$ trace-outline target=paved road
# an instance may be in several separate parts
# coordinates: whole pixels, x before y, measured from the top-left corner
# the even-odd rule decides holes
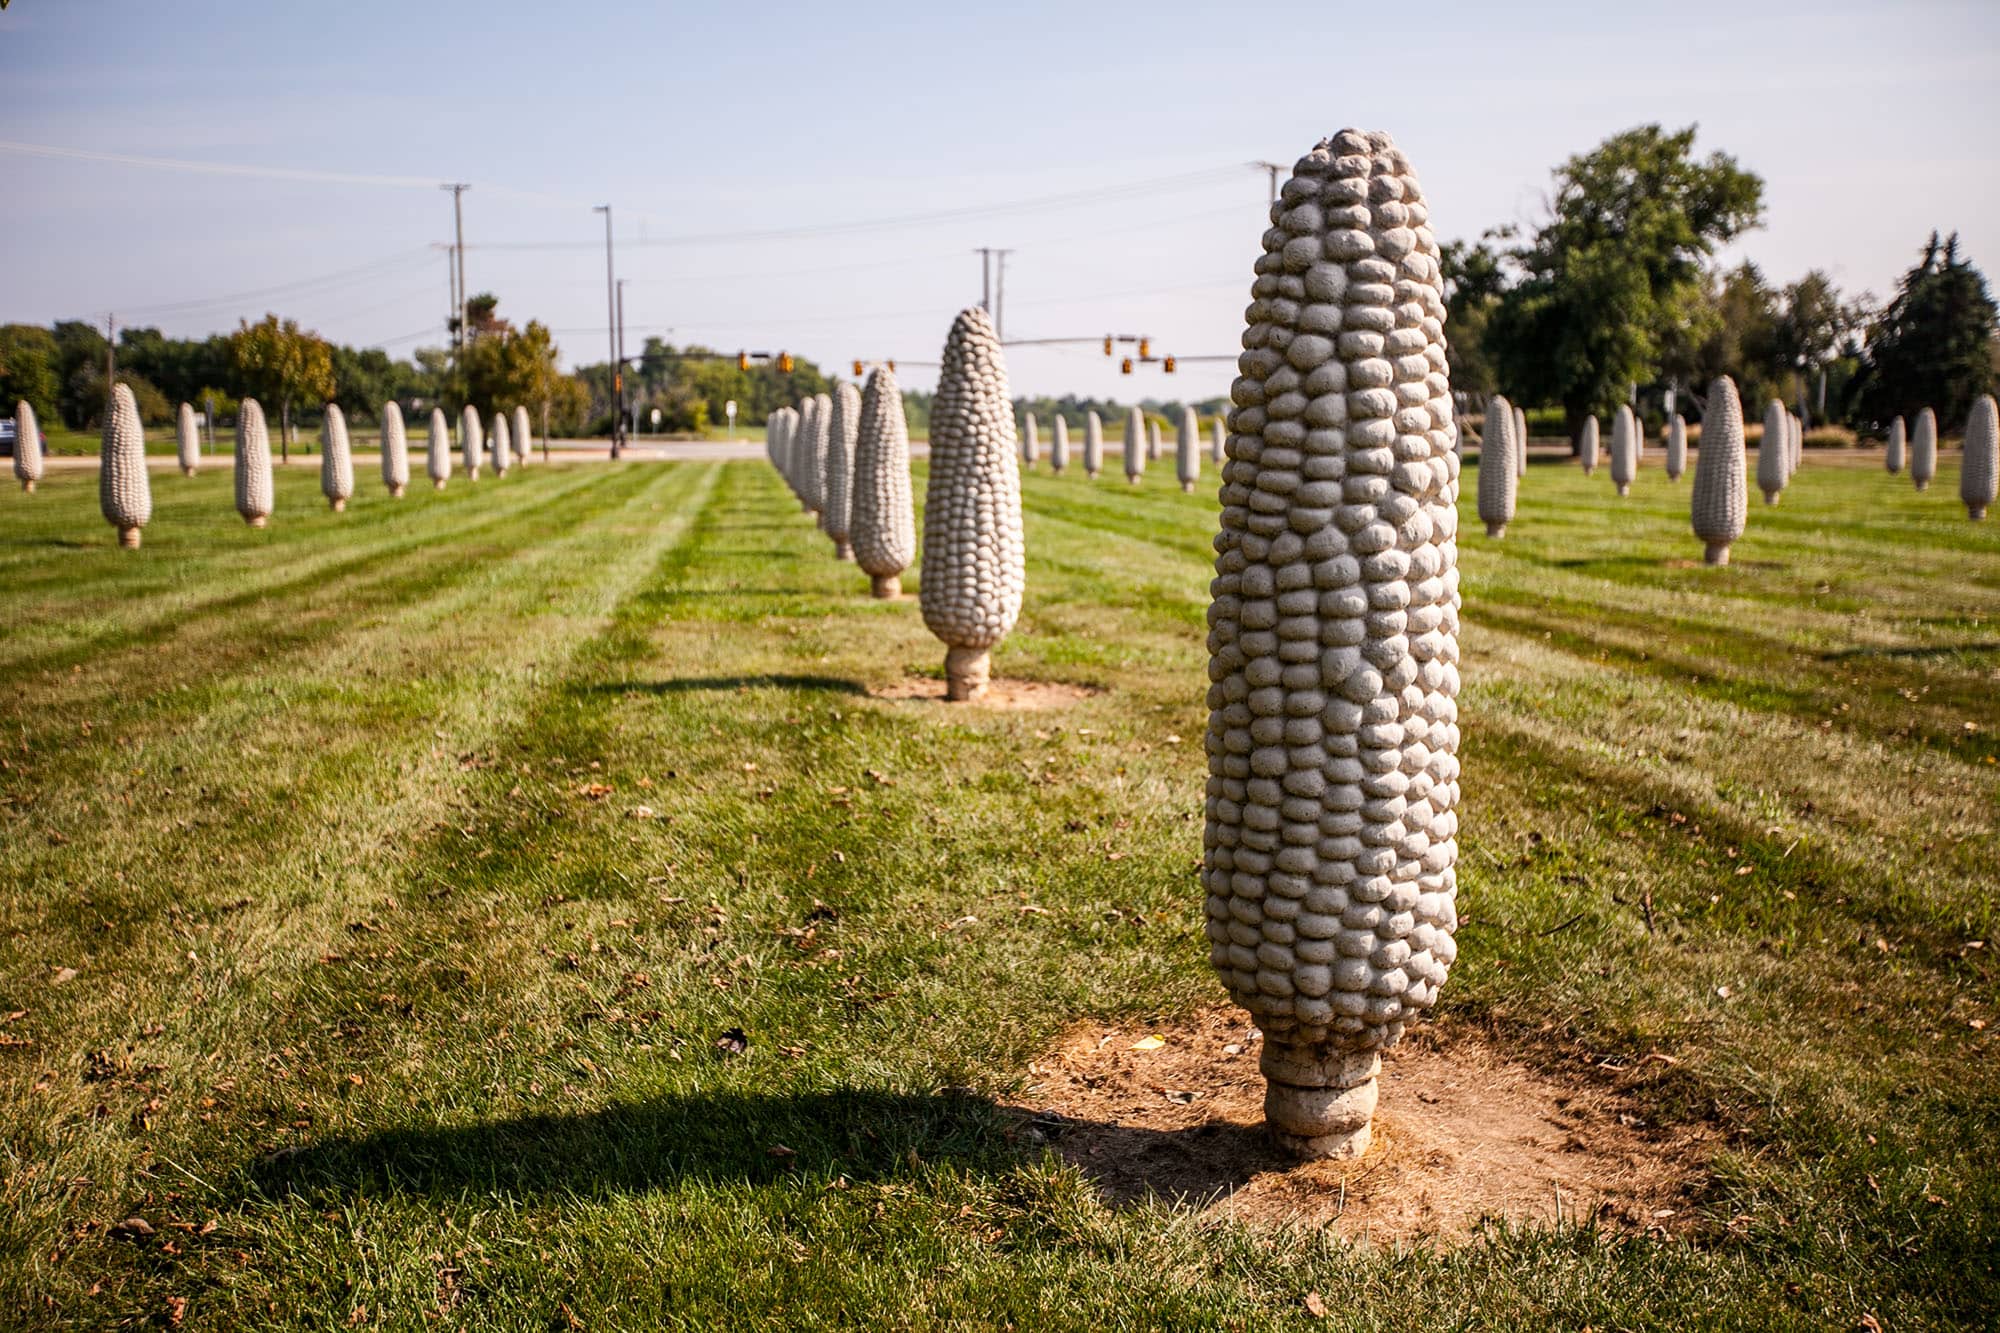
[[[713,441],[654,441],[641,439],[626,450],[626,458],[636,461],[717,461],[765,458],[765,447],[761,440]],[[549,442],[550,461],[560,463],[608,460],[608,445],[602,440],[557,439]],[[48,455],[44,465],[54,469],[96,469],[98,456],[92,455]],[[221,450],[204,454],[204,469],[231,465],[231,451],[226,444]],[[289,467],[319,467],[319,455],[295,449]],[[173,454],[148,455],[151,470],[173,470],[178,464]],[[355,468],[379,467],[379,453],[368,451],[353,454]],[[421,472],[424,449],[420,446],[411,449],[412,471]],[[927,456],[928,440],[911,441],[912,456]],[[454,469],[462,468],[462,455],[454,448]],[[538,444],[534,463],[541,464],[541,452]],[[0,472],[9,465],[0,462]]]

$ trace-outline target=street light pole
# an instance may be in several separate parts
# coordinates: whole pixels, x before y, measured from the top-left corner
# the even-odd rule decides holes
[[[616,299],[615,303],[617,330],[616,340],[618,363],[617,369],[621,386],[619,394],[620,410],[620,430],[622,438],[624,430],[622,377],[626,368],[624,336],[625,329],[623,313],[623,290],[627,281],[621,278],[615,282]]]
[[[465,320],[466,297],[463,260],[464,252],[462,217],[462,193],[471,187],[466,183],[452,183],[439,186],[453,194],[455,231],[454,260],[455,293],[454,308],[457,325],[454,347],[462,351],[466,337]]]
[[[608,338],[612,363],[614,412],[610,453],[613,459],[619,458],[623,418],[623,366],[619,354],[618,318],[612,231],[612,205],[608,204],[592,208],[605,216],[606,261],[607,265],[607,302]]]

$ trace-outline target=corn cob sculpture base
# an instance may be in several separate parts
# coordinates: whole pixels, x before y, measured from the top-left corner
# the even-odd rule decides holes
[[[24,493],[33,494],[36,489],[36,482],[32,479],[22,479],[21,483]]]
[[[1371,1140],[1371,1122],[1377,1103],[1381,1063],[1378,1051],[1330,1052],[1266,1042],[1259,1066],[1267,1081],[1265,1111],[1267,1124],[1278,1145],[1303,1158],[1353,1159],[1364,1154]]]
[[[445,478],[434,478],[433,481],[434,490],[442,491],[446,488],[447,482]]]
[[[1726,541],[1712,541],[1705,544],[1704,555],[1704,562],[1711,566],[1726,566],[1729,562],[1729,556],[1731,543]]]
[[[948,646],[946,658],[947,700],[958,702],[974,701],[985,695],[990,685],[990,650],[983,648]]]
[[[335,513],[344,513],[346,502],[345,498],[334,498],[329,500],[331,511]]]
[[[1195,491],[1195,483],[1192,481],[1183,481],[1181,485],[1182,492],[1190,494]]]
[[[389,488],[389,492],[392,499],[400,499],[404,497],[406,487],[402,485],[396,485]]]
[[[134,526],[121,528],[119,535],[120,546],[126,549],[136,549],[140,547],[142,539],[142,528]]]
[[[902,596],[901,581],[899,575],[888,575],[886,576],[871,576],[871,594],[875,599],[886,600],[895,600]]]
[[[182,470],[184,477],[191,478],[197,475],[197,469],[192,467],[183,467]]]
[[[1763,492],[1764,502],[1767,506],[1774,506],[1779,504],[1782,492],[1774,490],[1767,490]]]
[[[840,561],[851,562],[855,559],[852,545],[847,541],[841,541],[836,544],[836,559]]]
[[[1485,525],[1486,534],[1489,538],[1500,539],[1504,538],[1507,524],[1490,522]]]
[[[262,529],[267,526],[268,518],[264,515],[257,515],[246,518],[246,521],[248,526],[254,529]]]

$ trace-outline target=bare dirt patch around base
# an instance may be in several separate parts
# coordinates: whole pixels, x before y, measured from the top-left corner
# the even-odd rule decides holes
[[[984,695],[968,704],[955,704],[951,706],[1000,711],[1040,711],[1064,707],[1103,692],[1094,687],[1055,682],[993,679]],[[918,676],[910,676],[870,690],[872,697],[893,701],[933,703],[945,703],[946,683],[943,679]]]
[[[1300,1163],[1271,1144],[1264,1132],[1259,1036],[1240,1011],[1218,1008],[1164,1029],[1081,1027],[1031,1067],[1031,1089],[1019,1109],[1028,1126],[1096,1182],[1107,1202],[1120,1207],[1154,1195],[1255,1224],[1331,1225],[1355,1242],[1463,1241],[1484,1218],[1522,1224],[1589,1221],[1629,1231],[1680,1230],[1693,1221],[1692,1196],[1702,1181],[1715,1136],[1703,1126],[1659,1125],[1602,1070],[1548,1072],[1511,1055],[1484,1037],[1429,1028],[1386,1054],[1372,1146],[1358,1161]]]

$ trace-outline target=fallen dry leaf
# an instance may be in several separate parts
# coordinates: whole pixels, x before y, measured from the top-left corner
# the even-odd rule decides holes
[[[1166,1039],[1161,1035],[1156,1033],[1140,1039],[1129,1048],[1134,1051],[1151,1051],[1161,1049],[1167,1044]]]

